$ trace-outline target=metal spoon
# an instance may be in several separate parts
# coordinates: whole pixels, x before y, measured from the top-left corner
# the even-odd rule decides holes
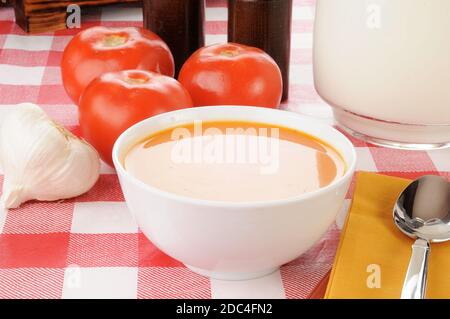
[[[401,297],[403,299],[424,299],[426,286],[428,262],[428,257],[430,249],[430,243],[439,242],[450,240],[450,184],[443,177],[427,175],[413,182],[402,192],[397,201],[394,208],[394,222],[401,231],[410,237],[417,239],[412,246],[412,254],[403,287]]]

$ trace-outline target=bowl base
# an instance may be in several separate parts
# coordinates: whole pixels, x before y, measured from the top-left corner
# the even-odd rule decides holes
[[[194,272],[203,276],[219,280],[236,281],[240,281],[254,279],[266,276],[273,273],[279,269],[279,267],[272,268],[262,271],[245,273],[223,272],[219,272],[202,269],[188,265],[184,265],[188,268]]]
[[[429,150],[446,148],[450,147],[450,125],[424,125],[404,124],[386,121],[370,118],[344,110],[340,108],[333,108],[334,115],[339,127],[352,136],[356,138],[372,144],[391,148],[413,150]]]

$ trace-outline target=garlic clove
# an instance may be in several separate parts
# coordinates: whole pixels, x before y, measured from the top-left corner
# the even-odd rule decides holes
[[[89,190],[99,178],[100,162],[98,154],[93,147],[50,119],[44,111],[36,105],[29,103],[19,105],[17,110],[13,111],[4,121],[0,131],[0,161],[4,174],[4,180],[3,193],[0,199],[6,208],[16,208],[26,201],[33,199],[45,201],[51,201],[79,196]]]
[[[5,181],[3,187],[6,191],[3,192],[2,199],[3,204],[5,208],[15,208],[19,207],[21,203],[26,201],[29,199],[24,199],[23,196],[23,188],[19,187],[9,187]]]

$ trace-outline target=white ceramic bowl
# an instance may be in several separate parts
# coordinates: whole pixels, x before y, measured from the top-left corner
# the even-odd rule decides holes
[[[259,277],[274,271],[284,264],[293,260],[301,255],[319,240],[334,221],[342,205],[355,169],[356,156],[354,147],[346,137],[331,127],[304,116],[285,111],[253,107],[231,106],[216,106],[186,109],[163,114],[145,120],[133,126],[123,133],[116,142],[113,151],[113,159],[124,195],[129,208],[143,232],[157,247],[170,256],[180,261],[195,272],[218,279],[239,280]],[[344,176],[325,187],[315,191],[284,200],[242,203],[234,203],[202,200],[185,197],[163,191],[145,184],[128,173],[122,165],[123,157],[135,143],[155,132],[181,124],[190,123],[196,120],[242,120],[273,124],[294,128],[317,137],[327,142],[341,152],[348,168]]]

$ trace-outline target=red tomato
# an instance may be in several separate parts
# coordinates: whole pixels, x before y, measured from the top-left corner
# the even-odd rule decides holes
[[[92,80],[104,73],[132,69],[152,71],[174,77],[174,60],[169,48],[156,34],[141,28],[130,27],[122,28],[110,28],[98,26],[90,28],[80,32],[72,39],[64,50],[61,66],[63,84],[69,97],[77,104],[83,91]]]
[[[95,147],[104,161],[112,166],[112,148],[119,135],[135,123],[157,114],[183,108],[192,107],[192,100],[188,93],[176,79],[156,73],[137,70],[127,70],[118,72],[106,73],[92,81],[81,96],[79,110],[79,118],[82,136]]]
[[[280,105],[282,93],[282,79],[280,70],[275,61],[263,51],[257,48],[231,43],[208,46],[197,50],[184,64],[180,72],[179,81],[190,93],[195,106],[218,105],[244,105],[268,107],[274,108]]]

